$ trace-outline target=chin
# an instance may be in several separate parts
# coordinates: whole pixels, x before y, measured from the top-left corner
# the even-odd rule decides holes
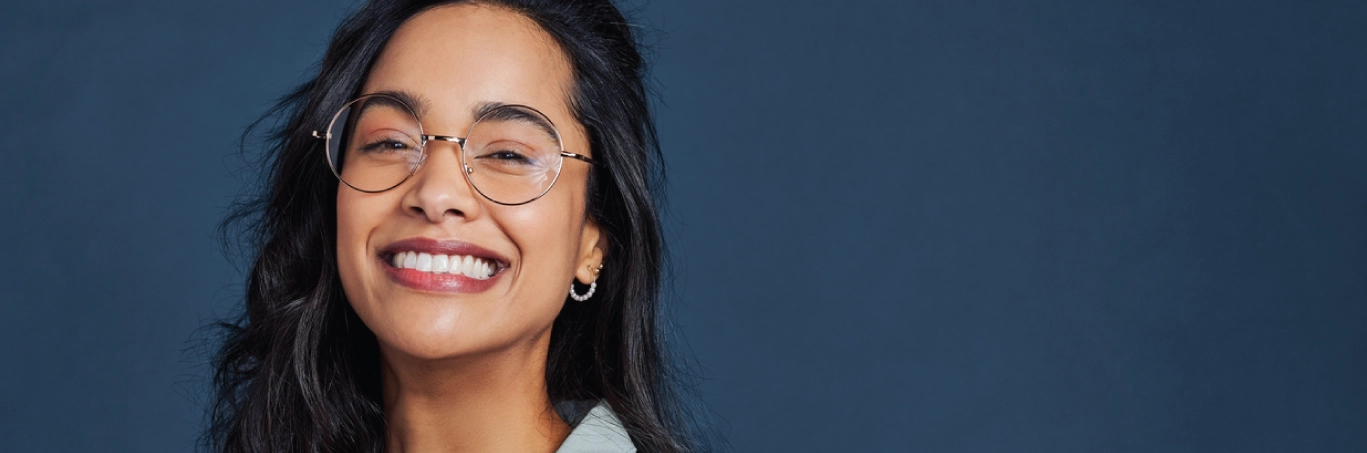
[[[488,327],[497,323],[476,315],[459,301],[394,298],[366,314],[357,313],[375,335],[382,349],[391,353],[397,353],[417,359],[432,360],[454,358],[478,353],[497,348],[502,341],[492,337]]]
[[[394,269],[351,269],[342,269],[345,290],[352,307],[365,325],[374,333],[382,351],[395,357],[423,361],[433,361],[482,356],[525,348],[530,350],[545,340],[561,305],[551,297],[529,297],[521,291],[506,291],[495,288],[477,293],[439,292],[411,288],[384,274]],[[366,275],[369,279],[346,279],[348,275]]]

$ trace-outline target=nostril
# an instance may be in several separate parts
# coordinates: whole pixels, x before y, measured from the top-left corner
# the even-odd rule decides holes
[[[435,217],[429,216],[427,210],[419,206],[414,205],[409,207],[409,208],[413,215],[426,218],[434,222],[438,222],[445,216],[450,215],[460,217],[464,217],[464,211],[457,208],[450,208],[443,210],[434,210],[433,213],[441,212],[441,215]]]

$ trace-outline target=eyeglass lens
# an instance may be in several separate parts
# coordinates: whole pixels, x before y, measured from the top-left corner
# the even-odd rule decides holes
[[[551,122],[538,112],[521,106],[503,106],[484,114],[470,129],[460,150],[462,162],[468,169],[464,176],[479,193],[500,204],[522,204],[544,195],[556,180],[562,163],[560,139]],[[443,142],[424,142],[422,127],[412,109],[397,99],[384,95],[370,95],[349,103],[335,116],[329,128],[327,144],[329,162],[335,174],[347,185],[366,192],[384,191],[402,183],[424,163],[424,145],[428,152],[441,152]]]

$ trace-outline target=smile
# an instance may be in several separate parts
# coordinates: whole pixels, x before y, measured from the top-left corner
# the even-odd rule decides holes
[[[396,283],[421,291],[471,293],[481,292],[494,286],[509,265],[507,260],[494,252],[472,244],[459,241],[424,238],[410,238],[389,244],[378,251],[376,258],[380,261],[385,273]]]
[[[469,255],[454,255],[450,256],[443,254],[434,255],[412,251],[395,253],[390,259],[391,266],[398,269],[411,269],[421,272],[436,274],[459,274],[479,280],[485,280],[493,277],[498,269],[498,264],[482,258]]]

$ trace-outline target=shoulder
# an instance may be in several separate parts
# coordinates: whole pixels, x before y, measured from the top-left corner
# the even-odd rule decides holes
[[[556,453],[634,453],[636,450],[620,420],[606,403],[600,402],[588,412],[574,428]]]

